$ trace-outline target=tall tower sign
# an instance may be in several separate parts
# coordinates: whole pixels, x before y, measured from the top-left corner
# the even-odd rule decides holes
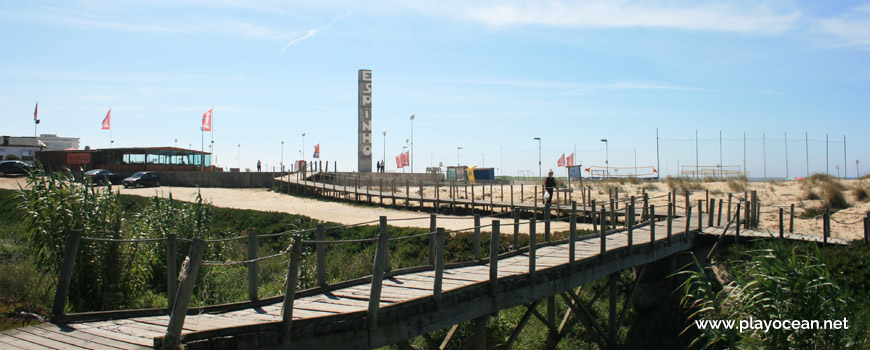
[[[358,75],[359,102],[358,105],[358,172],[372,172],[372,74],[371,70],[360,69]]]

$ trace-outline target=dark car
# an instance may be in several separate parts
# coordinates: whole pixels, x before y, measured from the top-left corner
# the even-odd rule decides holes
[[[144,172],[138,172],[127,178],[123,180],[123,184],[125,188],[133,187],[160,186],[160,179],[158,173],[151,171],[146,171]]]
[[[96,185],[118,185],[123,181],[123,177],[120,175],[104,169],[94,169],[86,172],[84,175],[87,178],[91,179],[92,183]]]
[[[17,174],[26,175],[34,168],[30,165],[21,161],[15,160],[9,160],[0,162],[0,177],[5,177],[9,175]]]

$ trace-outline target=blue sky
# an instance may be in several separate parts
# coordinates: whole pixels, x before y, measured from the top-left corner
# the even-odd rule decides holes
[[[395,171],[394,158],[410,138],[413,113],[415,172],[431,164],[464,164],[498,168],[497,173],[537,172],[538,144],[533,138],[542,137],[543,170],[555,168],[558,156],[577,150],[578,163],[603,166],[606,158],[602,138],[607,138],[611,166],[634,166],[656,166],[656,128],[660,136],[660,167],[663,174],[676,174],[679,165],[695,165],[695,133],[697,129],[700,166],[720,164],[719,135],[722,131],[722,164],[744,166],[756,177],[767,176],[785,177],[786,149],[789,177],[828,171],[836,175],[835,165],[844,165],[843,140],[846,136],[848,175],[854,176],[858,159],[862,174],[870,168],[866,135],[870,128],[870,3],[851,1],[415,1],[354,2],[350,1],[1,1],[0,11],[0,134],[33,135],[33,105],[39,100],[40,132],[82,138],[82,146],[108,147],[110,135],[99,124],[111,107],[115,146],[179,146],[200,149],[200,115],[214,105],[214,141],[218,166],[252,168],[260,158],[269,168],[280,165],[283,139],[285,164],[299,158],[305,132],[306,159],[319,142],[323,160],[337,161],[341,170],[356,170],[357,116],[357,70],[373,69],[374,160],[383,158],[385,137],[388,171]]]

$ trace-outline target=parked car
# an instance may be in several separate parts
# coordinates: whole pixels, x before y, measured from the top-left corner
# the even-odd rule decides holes
[[[33,170],[33,166],[27,163],[21,161],[15,160],[9,160],[0,162],[0,177],[5,177],[9,175],[17,174],[26,175]]]
[[[84,175],[86,178],[90,178],[93,184],[98,185],[118,185],[123,181],[123,177],[120,175],[105,169],[94,169],[86,172]]]
[[[131,187],[160,186],[160,180],[159,176],[157,172],[149,171],[142,172],[138,172],[127,178],[123,180],[123,185],[127,188]]]

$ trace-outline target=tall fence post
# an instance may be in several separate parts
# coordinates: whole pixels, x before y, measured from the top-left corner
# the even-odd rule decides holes
[[[606,233],[605,224],[606,216],[604,215],[605,207],[603,204],[601,207],[601,211],[599,215],[600,221],[600,230],[599,228],[600,236],[599,234],[600,242],[600,258],[603,259],[605,255],[606,251]]]
[[[500,233],[500,220],[492,220],[492,226],[490,244],[490,256],[489,260],[490,268],[489,270],[490,274],[490,294],[493,298],[496,296],[498,283],[498,261]]]
[[[200,267],[202,254],[205,247],[205,241],[198,239],[193,239],[189,253],[183,264],[179,278],[181,282],[177,293],[163,341],[163,349],[176,349],[180,343],[182,329],[188,308],[195,281]]]
[[[698,219],[697,221],[698,225],[698,231],[701,232],[703,227],[703,200],[698,199]]]
[[[519,243],[518,238],[519,240],[520,220],[520,216],[518,211],[514,210],[512,211],[513,219],[513,223],[514,221],[513,228],[514,228],[512,244],[513,245],[513,249],[519,249]]]
[[[654,246],[654,242],[656,241],[655,224],[656,224],[655,213],[655,205],[650,205],[649,208],[649,218],[650,240],[651,246]]]
[[[368,312],[369,324],[370,329],[377,329],[378,310],[381,297],[382,283],[387,262],[388,248],[387,220],[386,216],[380,216],[380,227],[378,243],[376,250],[369,300]]]
[[[794,233],[794,229],[793,231],[794,225],[794,216],[795,218],[794,209],[795,206],[793,202],[790,206],[789,226],[789,233]]]
[[[258,261],[247,262],[248,286],[248,290],[249,300],[253,301],[258,300]],[[256,231],[252,230],[248,232],[247,246],[248,252],[247,256],[248,260],[253,260],[258,258],[258,239]]]
[[[577,202],[572,200],[571,205],[571,212],[569,222],[569,263],[572,267],[576,259],[575,254],[575,247],[577,228],[576,229],[577,215]],[[569,270],[573,272],[573,269]]]
[[[177,265],[177,234],[168,234],[167,237],[166,265],[167,265],[167,309],[171,309],[173,306],[175,298],[175,294],[177,293],[178,272]]]
[[[869,212],[868,210],[867,215],[864,219],[864,240],[866,244],[870,244],[870,210]]]
[[[534,284],[535,279],[536,265],[536,221],[534,217],[530,219],[529,226],[529,249],[528,253],[529,261],[529,275],[531,283]]]
[[[717,222],[716,226],[721,226],[722,218],[723,203],[723,199],[720,198],[719,201],[717,218]]]
[[[823,221],[823,244],[827,246],[829,236],[831,236],[830,213],[830,207],[826,205],[824,210]]]
[[[715,215],[714,216],[715,211],[715,207],[716,203],[715,198],[711,201],[708,201],[708,222],[707,227],[712,227],[714,223],[714,219]]]
[[[683,240],[686,240],[688,236],[690,230],[690,226],[692,211],[692,205],[688,205],[686,211],[685,229],[684,233]]]
[[[674,208],[674,203],[668,203],[668,243],[672,242],[671,241],[671,235],[673,235],[674,217],[670,214],[673,214]]]
[[[551,202],[547,201],[544,206],[544,238],[547,243],[551,240],[550,233],[550,228],[551,206]]]
[[[740,230],[741,225],[740,218],[741,206],[741,202],[738,201],[737,204],[735,214],[735,243],[739,242]]]
[[[429,264],[434,266],[436,258],[435,259],[436,253],[436,242],[437,238],[435,233],[437,229],[437,218],[436,214],[431,214],[430,217],[429,233],[430,231],[429,240],[429,254],[428,256],[429,260]]]
[[[316,262],[317,284],[322,287],[327,285],[326,278],[326,244],[324,243],[325,239],[325,228],[323,223],[318,223],[316,227],[315,239],[319,242],[315,243],[316,255]]]
[[[595,200],[591,200],[590,204],[591,206],[591,219],[593,226],[593,233],[598,233],[599,231],[598,227],[597,212],[597,208]]]
[[[282,314],[282,324],[281,341],[285,344],[289,343],[290,339],[293,314],[293,306],[295,299],[296,285],[297,287],[299,272],[299,267],[302,257],[301,247],[302,243],[301,238],[296,235],[293,240],[290,252],[290,256],[285,289],[285,296],[283,301]]]
[[[783,238],[784,235],[785,237],[785,226],[782,220],[783,209],[781,208],[779,208],[779,238]]]
[[[473,218],[474,226],[473,244],[474,260],[481,260],[481,235],[480,218],[480,214],[475,214]]]
[[[444,268],[444,244],[445,232],[443,227],[438,227],[436,233],[436,253],[435,276],[433,288],[433,300],[437,308],[441,309],[441,304],[442,284]]]
[[[58,284],[56,291],[51,314],[51,322],[61,322],[65,315],[64,313],[67,301],[69,289],[72,279],[75,264],[75,260],[81,240],[81,232],[77,231],[71,231],[65,239],[64,246],[64,256],[61,268]]]
[[[633,215],[630,215],[629,212],[633,213],[634,209],[632,204],[628,204],[626,207],[626,212],[625,223],[627,227],[627,247],[629,252],[633,251],[632,250],[633,244]]]

